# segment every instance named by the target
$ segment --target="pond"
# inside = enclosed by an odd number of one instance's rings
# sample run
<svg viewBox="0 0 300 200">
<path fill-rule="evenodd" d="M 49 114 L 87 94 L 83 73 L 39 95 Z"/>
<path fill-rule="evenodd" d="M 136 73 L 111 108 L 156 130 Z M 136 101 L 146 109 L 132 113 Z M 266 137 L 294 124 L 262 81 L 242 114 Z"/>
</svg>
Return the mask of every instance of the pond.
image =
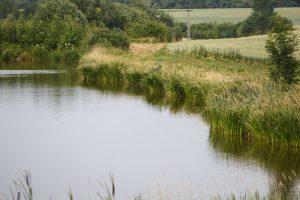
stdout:
<svg viewBox="0 0 300 200">
<path fill-rule="evenodd" d="M 0 179 L 0 195 L 9 194 L 9 187 L 13 188 L 13 180 L 19 180 L 27 170 L 32 174 L 33 199 L 68 199 L 68 192 L 71 188 L 75 199 L 98 199 L 96 192 L 105 193 L 100 183 L 109 183 L 109 175 L 113 174 L 116 186 L 116 195 L 118 199 L 132 199 L 139 194 L 150 199 L 188 199 L 209 198 L 217 195 L 224 197 L 233 194 L 240 195 L 258 192 L 263 195 L 273 195 L 276 191 L 284 195 L 299 191 L 300 157 L 299 152 L 287 149 L 271 148 L 265 145 L 227 139 L 220 135 L 211 133 L 209 125 L 199 114 L 176 109 L 169 105 L 161 105 L 160 101 L 136 91 L 125 91 L 120 87 L 115 87 L 98 84 L 86 84 L 74 69 L 54 66 L 23 66 L 19 65 L 7 66 L 1 65 L 0 70 L 0 158 L 1 162 Z"/>
</svg>

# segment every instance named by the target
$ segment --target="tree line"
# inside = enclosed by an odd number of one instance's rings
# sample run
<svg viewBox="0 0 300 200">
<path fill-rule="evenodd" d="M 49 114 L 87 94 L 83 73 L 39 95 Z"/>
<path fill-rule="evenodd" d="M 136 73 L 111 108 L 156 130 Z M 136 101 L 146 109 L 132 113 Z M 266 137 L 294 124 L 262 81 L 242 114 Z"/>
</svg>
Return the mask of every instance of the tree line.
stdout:
<svg viewBox="0 0 300 200">
<path fill-rule="evenodd" d="M 126 4 L 104 0 L 0 0 L 0 55 L 2 60 L 15 60 L 32 59 L 38 57 L 53 57 L 56 61 L 65 58 L 77 59 L 79 55 L 78 53 L 94 45 L 98 45 L 128 49 L 131 41 L 137 41 L 141 39 L 148 38 L 155 41 L 162 42 L 169 40 L 173 37 L 181 37 L 178 32 L 172 18 L 163 12 L 150 7 L 142 0 L 136 0 Z"/>
</svg>

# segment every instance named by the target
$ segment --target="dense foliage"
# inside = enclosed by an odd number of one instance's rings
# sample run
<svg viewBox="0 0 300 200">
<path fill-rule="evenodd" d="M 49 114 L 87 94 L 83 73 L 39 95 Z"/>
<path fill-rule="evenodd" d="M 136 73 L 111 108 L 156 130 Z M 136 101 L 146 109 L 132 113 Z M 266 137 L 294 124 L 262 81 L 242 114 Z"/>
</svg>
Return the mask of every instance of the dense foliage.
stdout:
<svg viewBox="0 0 300 200">
<path fill-rule="evenodd" d="M 279 21 L 274 27 L 272 31 L 269 35 L 269 37 L 266 43 L 266 49 L 269 55 L 271 61 L 273 65 L 270 69 L 270 74 L 272 79 L 277 82 L 281 82 L 289 84 L 293 84 L 298 82 L 299 80 L 300 64 L 295 57 L 294 54 L 297 49 L 299 42 L 296 34 L 291 31 L 292 27 L 287 25 L 284 21 Z"/>
<path fill-rule="evenodd" d="M 208 39 L 227 38 L 233 38 L 238 36 L 237 30 L 240 24 L 224 23 L 202 23 L 198 24 L 193 24 L 191 27 L 191 38 L 194 39 Z"/>
<path fill-rule="evenodd" d="M 252 7 L 252 1 L 250 0 L 153 0 L 152 2 L 152 6 L 158 8 L 237 8 L 248 7 Z M 274 6 L 279 7 L 300 6 L 300 1 L 298 0 L 274 0 Z"/>
<path fill-rule="evenodd" d="M 4 60 L 28 60 L 36 58 L 53 56 L 57 61 L 70 55 L 74 58 L 78 58 L 78 52 L 98 44 L 103 46 L 114 47 L 125 49 L 129 49 L 130 40 L 144 38 L 154 38 L 158 41 L 166 41 L 171 32 L 175 30 L 175 26 L 172 18 L 160 11 L 148 7 L 147 3 L 141 0 L 137 0 L 127 4 L 102 0 L 49 0 L 45 1 L 41 0 L 0 0 L 0 57 Z"/>
</svg>

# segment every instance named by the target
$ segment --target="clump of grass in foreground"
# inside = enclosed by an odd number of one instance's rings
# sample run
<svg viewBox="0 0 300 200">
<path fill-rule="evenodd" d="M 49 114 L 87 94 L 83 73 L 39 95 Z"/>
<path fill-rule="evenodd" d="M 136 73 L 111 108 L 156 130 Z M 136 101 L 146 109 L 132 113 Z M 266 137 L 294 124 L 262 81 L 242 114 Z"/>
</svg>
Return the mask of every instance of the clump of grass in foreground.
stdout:
<svg viewBox="0 0 300 200">
<path fill-rule="evenodd" d="M 10 188 L 11 195 L 10 199 L 9 197 L 6 197 L 7 200 L 11 199 L 12 200 L 23 200 L 21 199 L 29 200 L 33 200 L 33 193 L 31 176 L 30 172 L 25 172 L 22 180 L 14 181 L 13 182 L 14 187 L 12 188 Z"/>
<path fill-rule="evenodd" d="M 4 197 L 8 200 L 33 200 L 31 176 L 29 172 L 24 173 L 24 180 L 14 181 L 15 190 L 11 190 L 11 197 Z M 135 196 L 132 200 L 157 200 L 155 199 L 163 200 L 167 200 L 180 199 L 189 200 L 202 199 L 202 196 L 196 197 L 191 193 L 186 195 L 184 191 L 182 195 L 180 190 L 173 191 L 174 193 L 164 189 L 160 189 L 158 193 L 152 194 L 150 193 L 146 195 L 140 194 Z M 228 196 L 221 196 L 217 195 L 213 196 L 207 199 L 216 200 L 279 200 L 283 199 L 280 193 L 275 195 L 267 196 L 261 195 L 258 193 L 250 194 L 252 193 L 247 193 L 240 195 L 232 194 Z M 114 176 L 110 174 L 110 184 L 98 182 L 102 188 L 101 192 L 96 192 L 97 196 L 100 200 L 112 200 L 116 199 L 116 192 Z M 299 192 L 294 194 L 285 195 L 284 199 L 289 200 L 300 200 L 300 196 Z M 73 193 L 70 188 L 67 193 L 68 200 L 75 200 Z"/>
<path fill-rule="evenodd" d="M 110 49 L 96 48 L 84 56 L 81 60 L 79 69 L 87 80 L 103 79 L 107 81 L 119 80 L 125 85 L 137 84 L 149 91 L 160 91 L 166 99 L 178 100 L 178 103 L 187 102 L 196 102 L 195 106 L 201 107 L 201 112 L 210 124 L 212 128 L 229 135 L 233 135 L 249 139 L 253 139 L 275 143 L 286 146 L 294 146 L 299 147 L 300 141 L 300 89 L 299 85 L 294 87 L 283 86 L 277 85 L 269 80 L 267 72 L 268 67 L 265 63 L 257 62 L 239 61 L 239 63 L 227 59 L 221 60 L 217 59 L 213 60 L 202 58 L 192 53 L 181 53 L 177 54 L 164 49 L 158 52 L 151 54 L 140 54 L 138 55 L 127 52 Z"/>
</svg>

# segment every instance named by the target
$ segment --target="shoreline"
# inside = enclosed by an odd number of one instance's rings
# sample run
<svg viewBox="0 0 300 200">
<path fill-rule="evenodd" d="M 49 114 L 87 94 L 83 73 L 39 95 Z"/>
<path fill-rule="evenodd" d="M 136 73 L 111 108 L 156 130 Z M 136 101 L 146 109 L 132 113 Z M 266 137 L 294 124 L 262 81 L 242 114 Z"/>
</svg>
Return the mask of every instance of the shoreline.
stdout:
<svg viewBox="0 0 300 200">
<path fill-rule="evenodd" d="M 131 53 L 114 49 L 105 49 L 100 47 L 96 47 L 82 57 L 78 69 L 87 81 L 92 81 L 99 80 L 107 82 L 118 82 L 129 87 L 133 85 L 137 85 L 145 91 L 162 95 L 166 102 L 175 102 L 195 108 L 204 118 L 211 125 L 211 129 L 215 132 L 248 140 L 263 141 L 270 144 L 295 148 L 299 148 L 300 140 L 300 102 L 296 101 L 300 98 L 300 89 L 299 85 L 292 88 L 288 88 L 277 85 L 269 80 L 267 76 L 267 64 L 263 63 L 242 61 L 238 62 L 232 61 L 228 58 L 224 59 L 220 57 L 200 57 L 196 54 L 190 53 L 171 52 L 165 48 L 155 52 L 151 52 Z"/>
</svg>

